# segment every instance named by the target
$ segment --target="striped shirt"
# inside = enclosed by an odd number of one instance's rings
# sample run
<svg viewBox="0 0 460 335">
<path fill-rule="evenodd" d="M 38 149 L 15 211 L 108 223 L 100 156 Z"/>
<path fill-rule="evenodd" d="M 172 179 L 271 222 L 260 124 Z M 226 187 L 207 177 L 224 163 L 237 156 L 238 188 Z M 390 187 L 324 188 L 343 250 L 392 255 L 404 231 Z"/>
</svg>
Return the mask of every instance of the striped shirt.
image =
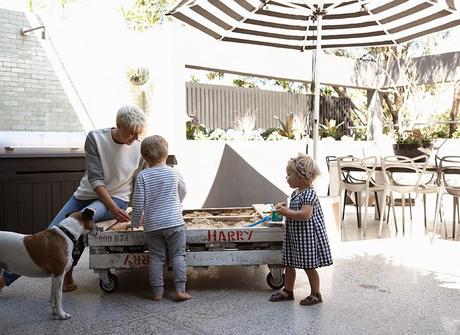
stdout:
<svg viewBox="0 0 460 335">
<path fill-rule="evenodd" d="M 138 174 L 132 201 L 132 227 L 140 227 L 142 215 L 143 216 L 144 226 L 144 231 L 146 232 L 173 227 L 185 224 L 182 215 L 182 208 L 181 203 L 186 195 L 186 186 L 179 172 L 168 166 L 164 165 L 144 169 Z"/>
</svg>

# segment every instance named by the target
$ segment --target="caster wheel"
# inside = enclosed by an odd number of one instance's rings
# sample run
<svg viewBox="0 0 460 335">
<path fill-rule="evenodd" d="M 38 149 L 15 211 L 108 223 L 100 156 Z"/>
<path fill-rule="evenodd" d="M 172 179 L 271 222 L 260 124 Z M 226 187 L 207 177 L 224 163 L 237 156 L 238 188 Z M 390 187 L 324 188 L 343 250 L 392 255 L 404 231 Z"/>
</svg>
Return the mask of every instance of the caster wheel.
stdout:
<svg viewBox="0 0 460 335">
<path fill-rule="evenodd" d="M 117 289 L 118 285 L 118 277 L 115 275 L 111 273 L 109 273 L 107 274 L 109 281 L 110 282 L 106 283 L 101 279 L 100 278 L 99 285 L 101 289 L 102 290 L 107 293 L 112 293 Z"/>
<path fill-rule="evenodd" d="M 267 284 L 273 289 L 277 290 L 283 288 L 284 286 L 285 281 L 285 277 L 284 273 L 282 274 L 281 281 L 276 282 L 271 272 L 268 272 L 266 280 L 267 280 Z"/>
</svg>

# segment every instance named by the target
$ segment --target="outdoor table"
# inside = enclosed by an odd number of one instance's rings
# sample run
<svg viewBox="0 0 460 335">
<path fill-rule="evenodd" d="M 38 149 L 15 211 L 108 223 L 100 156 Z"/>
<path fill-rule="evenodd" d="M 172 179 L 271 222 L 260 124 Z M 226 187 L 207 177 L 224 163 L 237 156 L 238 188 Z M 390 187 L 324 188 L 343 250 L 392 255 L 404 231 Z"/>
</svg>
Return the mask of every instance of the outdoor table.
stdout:
<svg viewBox="0 0 460 335">
<path fill-rule="evenodd" d="M 339 178 L 337 162 L 331 162 L 329 166 L 329 172 L 330 194 L 332 196 L 340 196 L 339 191 L 339 186 L 340 180 Z M 380 163 L 375 166 L 376 176 L 375 174 L 375 180 L 376 184 L 380 185 L 384 185 L 385 180 L 382 171 L 382 167 Z M 428 163 L 426 169 L 426 174 L 432 174 L 437 171 L 437 165 L 430 163 Z M 379 206 L 383 212 L 384 211 L 383 192 L 379 191 L 377 195 Z M 398 172 L 404 173 L 405 172 L 413 172 L 403 168 L 395 170 Z M 376 210 L 374 217 L 377 221 L 380 219 Z M 426 163 L 416 163 L 421 166 Z M 351 172 L 354 168 L 349 168 Z M 372 168 L 371 166 L 368 168 Z"/>
</svg>

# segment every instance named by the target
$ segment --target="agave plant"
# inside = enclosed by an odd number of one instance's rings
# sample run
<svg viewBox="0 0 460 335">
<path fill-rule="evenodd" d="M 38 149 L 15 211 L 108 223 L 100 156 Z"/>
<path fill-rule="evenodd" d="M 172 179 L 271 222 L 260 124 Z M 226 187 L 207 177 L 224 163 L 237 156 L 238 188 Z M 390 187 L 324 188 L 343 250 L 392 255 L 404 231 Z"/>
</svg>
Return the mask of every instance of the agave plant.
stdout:
<svg viewBox="0 0 460 335">
<path fill-rule="evenodd" d="M 294 123 L 294 113 L 293 115 L 292 113 L 287 115 L 284 123 L 278 116 L 274 116 L 274 118 L 278 120 L 281 126 L 282 127 L 278 130 L 279 134 L 290 139 L 294 139 L 295 136 L 293 127 Z"/>
<path fill-rule="evenodd" d="M 330 119 L 325 121 L 325 124 L 320 124 L 321 128 L 320 133 L 321 138 L 326 137 L 332 137 L 337 140 L 340 139 L 343 134 L 343 132 L 338 128 L 340 127 L 345 123 L 343 122 L 337 124 L 337 121 L 334 119 Z"/>
</svg>

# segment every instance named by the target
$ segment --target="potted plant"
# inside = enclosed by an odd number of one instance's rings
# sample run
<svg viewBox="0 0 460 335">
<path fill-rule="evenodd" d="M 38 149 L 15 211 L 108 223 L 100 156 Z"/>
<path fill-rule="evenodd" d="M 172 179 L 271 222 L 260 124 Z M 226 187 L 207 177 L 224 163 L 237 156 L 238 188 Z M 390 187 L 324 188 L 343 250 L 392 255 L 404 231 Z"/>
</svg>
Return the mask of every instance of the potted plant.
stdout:
<svg viewBox="0 0 460 335">
<path fill-rule="evenodd" d="M 149 78 L 149 69 L 145 67 L 137 67 L 133 68 L 129 68 L 127 71 L 127 76 L 130 83 L 136 86 L 140 86 L 143 85 L 148 82 Z"/>
<path fill-rule="evenodd" d="M 426 155 L 428 156 L 425 149 L 431 150 L 433 146 L 433 138 L 427 129 L 421 129 L 417 128 L 409 131 L 401 132 L 396 132 L 396 142 L 393 146 L 393 150 L 395 155 L 399 155 L 408 157 L 413 158 L 422 155 Z"/>
</svg>

